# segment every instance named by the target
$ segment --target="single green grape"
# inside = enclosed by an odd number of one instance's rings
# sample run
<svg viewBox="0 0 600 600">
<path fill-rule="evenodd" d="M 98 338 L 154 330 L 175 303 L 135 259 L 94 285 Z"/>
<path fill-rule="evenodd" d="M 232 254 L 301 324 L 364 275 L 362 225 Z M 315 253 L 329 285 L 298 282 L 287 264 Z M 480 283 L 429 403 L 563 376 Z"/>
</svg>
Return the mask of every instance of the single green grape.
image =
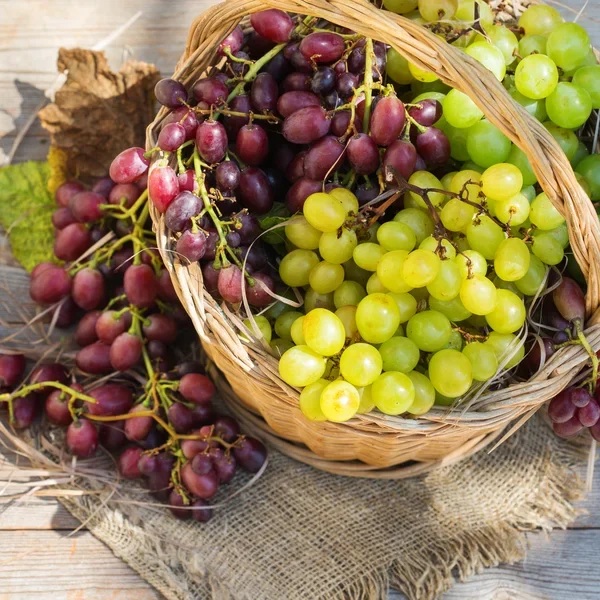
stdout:
<svg viewBox="0 0 600 600">
<path fill-rule="evenodd" d="M 510 65 L 516 60 L 516 52 L 518 48 L 518 40 L 515 34 L 509 29 L 501 25 L 494 25 L 486 29 L 487 34 L 492 44 L 502 52 L 505 63 L 506 66 Z"/>
<path fill-rule="evenodd" d="M 313 383 L 321 378 L 325 371 L 326 361 L 321 355 L 305 345 L 300 345 L 292 348 L 285 352 L 279 361 L 279 373 L 284 382 L 291 386 L 300 387 L 304 387 Z"/>
<path fill-rule="evenodd" d="M 346 339 L 344 325 L 339 318 L 332 312 L 323 308 L 316 308 L 307 313 L 304 318 L 302 324 L 302 328 L 305 341 L 308 346 L 315 351 L 324 356 L 331 356 L 338 353 L 342 348 Z"/>
<path fill-rule="evenodd" d="M 323 232 L 333 232 L 339 229 L 346 219 L 346 211 L 342 202 L 336 198 L 327 193 L 317 192 L 309 196 L 305 201 L 303 208 L 303 214 L 307 221 L 316 229 Z"/>
<path fill-rule="evenodd" d="M 408 373 L 416 367 L 420 358 L 420 351 L 416 344 L 408 338 L 403 336 L 394 336 L 382 344 L 378 350 L 382 360 L 382 367 L 384 371 L 395 371 L 404 373 Z"/>
<path fill-rule="evenodd" d="M 537 256 L 531 254 L 529 267 L 526 274 L 520 279 L 515 282 L 517 289 L 526 296 L 535 296 L 540 291 L 545 279 L 547 268 Z"/>
<path fill-rule="evenodd" d="M 543 262 L 548 265 L 557 265 L 564 259 L 564 250 L 559 241 L 554 238 L 549 232 L 545 232 L 533 237 L 532 252 L 536 256 Z"/>
<path fill-rule="evenodd" d="M 426 286 L 430 296 L 440 300 L 448 301 L 458 296 L 463 280 L 460 269 L 457 264 L 452 260 L 449 259 L 441 261 L 438 274 L 434 280 Z"/>
<path fill-rule="evenodd" d="M 352 230 L 342 228 L 341 233 L 333 232 L 323 233 L 319 241 L 318 247 L 322 258 L 328 262 L 334 264 L 343 264 L 352 258 L 353 252 L 358 244 L 356 233 Z"/>
<path fill-rule="evenodd" d="M 463 231 L 472 221 L 476 211 L 474 207 L 464 202 L 457 198 L 451 198 L 443 207 L 441 211 L 440 216 L 442 223 L 447 230 L 454 232 Z"/>
<path fill-rule="evenodd" d="M 467 150 L 471 159 L 477 164 L 482 167 L 487 168 L 495 164 L 504 162 L 508 159 L 512 145 L 510 140 L 494 125 L 487 120 L 483 119 L 468 129 L 467 142 Z"/>
<path fill-rule="evenodd" d="M 551 135 L 552 135 L 564 152 L 570 162 L 575 157 L 579 144 L 579 140 L 573 131 L 558 126 L 550 121 L 543 122 L 543 124 Z"/>
<path fill-rule="evenodd" d="M 429 363 L 429 378 L 435 389 L 448 398 L 456 398 L 465 394 L 471 386 L 473 380 L 471 364 L 469 360 L 462 352 L 451 349 L 443 349 L 433 355 Z"/>
<path fill-rule="evenodd" d="M 284 284 L 293 287 L 303 287 L 309 284 L 309 276 L 312 269 L 319 262 L 319 258 L 317 254 L 310 250 L 296 249 L 284 256 L 279 266 L 279 274 Z"/>
<path fill-rule="evenodd" d="M 356 414 L 366 414 L 370 412 L 375 408 L 375 404 L 372 398 L 372 386 L 367 386 L 358 390 L 360 397 L 360 403 Z"/>
<path fill-rule="evenodd" d="M 409 253 L 403 262 L 401 269 L 401 276 L 403 281 L 412 288 L 415 287 L 423 287 L 435 280 L 440 270 L 440 259 L 436 254 L 428 250 L 417 249 Z M 393 291 L 410 291 L 405 289 L 394 289 Z"/>
<path fill-rule="evenodd" d="M 528 270 L 530 265 L 530 253 L 528 247 L 523 240 L 513 237 L 504 240 L 497 249 L 494 259 L 494 269 L 497 275 L 504 281 L 516 281 L 524 277 Z"/>
<path fill-rule="evenodd" d="M 309 275 L 309 284 L 318 294 L 327 294 L 335 291 L 341 285 L 344 280 L 345 275 L 344 268 L 339 264 L 334 264 L 322 261 L 313 267 Z"/>
<path fill-rule="evenodd" d="M 360 284 L 365 287 L 371 275 L 371 273 L 362 269 L 356 265 L 356 264 L 351 257 L 348 261 L 343 264 L 346 275 L 346 280 L 354 281 Z"/>
<path fill-rule="evenodd" d="M 404 279 L 402 273 L 403 266 L 410 252 L 404 250 L 394 250 L 383 255 L 377 265 L 377 270 L 376 274 L 382 285 L 390 291 L 398 293 L 411 291 L 412 287 L 407 284 Z"/>
<path fill-rule="evenodd" d="M 410 12 L 416 9 L 418 4 L 418 0 L 384 0 L 383 4 L 386 9 L 392 12 L 399 14 L 405 14 Z"/>
<path fill-rule="evenodd" d="M 525 349 L 523 341 L 518 339 L 513 333 L 503 334 L 492 330 L 484 344 L 492 348 L 495 353 L 500 367 L 507 369 L 511 369 L 521 362 L 524 356 Z"/>
<path fill-rule="evenodd" d="M 562 224 L 555 228 L 551 230 L 546 231 L 534 229 L 532 233 L 533 237 L 541 235 L 549 235 L 558 241 L 562 248 L 566 249 L 571 241 L 569 239 L 568 228 L 565 221 Z"/>
<path fill-rule="evenodd" d="M 484 41 L 476 41 L 466 48 L 465 53 L 472 57 L 488 69 L 499 81 L 503 80 L 506 73 L 506 64 L 504 56 L 501 50 L 489 43 Z"/>
<path fill-rule="evenodd" d="M 375 271 L 368 280 L 366 288 L 367 294 L 378 293 L 386 293 L 390 290 L 383 284 L 378 275 Z"/>
<path fill-rule="evenodd" d="M 422 241 L 419 245 L 419 249 L 432 252 L 444 259 L 454 259 L 456 256 L 456 250 L 450 241 L 444 238 L 437 240 L 434 236 L 429 236 Z"/>
<path fill-rule="evenodd" d="M 531 211 L 529 216 L 530 222 L 540 229 L 545 230 L 550 230 L 555 228 L 565 222 L 564 218 L 555 207 L 546 194 L 547 193 L 541 192 L 534 200 L 531 204 Z"/>
<path fill-rule="evenodd" d="M 304 314 L 302 316 L 294 320 L 290 328 L 290 335 L 293 341 L 297 346 L 306 345 L 306 344 L 303 332 L 303 326 Z"/>
<path fill-rule="evenodd" d="M 460 298 L 465 308 L 470 312 L 476 315 L 486 315 L 493 311 L 496 305 L 497 293 L 496 287 L 488 278 L 481 275 L 474 275 L 473 277 L 463 280 L 460 291 Z"/>
<path fill-rule="evenodd" d="M 495 309 L 486 315 L 486 321 L 493 330 L 499 333 L 513 333 L 522 327 L 526 318 L 526 311 L 525 306 L 521 298 L 511 291 L 504 289 L 499 289 L 497 292 L 497 299 Z"/>
<path fill-rule="evenodd" d="M 281 338 L 288 340 L 292 339 L 291 333 L 291 329 L 294 322 L 299 318 L 303 317 L 303 314 L 297 311 L 289 311 L 281 314 L 275 321 L 274 328 L 277 335 Z"/>
<path fill-rule="evenodd" d="M 600 65 L 585 66 L 578 69 L 573 76 L 572 83 L 586 90 L 591 97 L 593 109 L 600 109 Z"/>
<path fill-rule="evenodd" d="M 411 380 L 406 374 L 393 371 L 389 371 L 380 375 L 376 381 L 372 384 L 371 391 L 372 399 L 378 409 L 383 413 L 389 415 L 398 415 L 406 412 L 415 400 L 415 389 Z"/>
<path fill-rule="evenodd" d="M 577 129 L 586 123 L 592 112 L 592 100 L 590 95 L 584 88 L 572 83 L 564 82 L 559 82 L 555 89 L 546 99 L 546 108 L 548 115 L 552 122 L 561 127 L 568 129 Z"/>
<path fill-rule="evenodd" d="M 530 210 L 530 203 L 523 193 L 520 193 L 511 198 L 495 201 L 495 208 L 496 216 L 501 222 L 509 224 L 510 222 L 511 227 L 517 227 L 523 224 L 529 218 Z"/>
<path fill-rule="evenodd" d="M 580 161 L 576 168 L 577 173 L 578 173 L 584 177 L 590 188 L 591 192 L 590 197 L 592 201 L 600 201 L 600 154 L 593 154 Z"/>
<path fill-rule="evenodd" d="M 537 54 L 546 55 L 546 50 L 548 35 L 537 35 L 526 35 L 521 38 L 518 45 L 518 52 L 521 57 L 524 58 L 533 54 Z"/>
<path fill-rule="evenodd" d="M 495 200 L 500 200 L 512 197 L 521 191 L 523 184 L 523 176 L 520 170 L 514 165 L 507 163 L 500 163 L 490 167 L 482 174 L 481 179 L 483 192 L 486 196 Z"/>
<path fill-rule="evenodd" d="M 429 308 L 443 314 L 452 322 L 458 322 L 463 321 L 471 317 L 472 313 L 465 308 L 459 295 L 451 300 L 447 301 L 439 300 L 433 297 L 429 298 Z"/>
<path fill-rule="evenodd" d="M 432 218 L 426 211 L 415 208 L 408 208 L 400 211 L 394 216 L 394 221 L 406 224 L 414 233 L 416 237 L 416 243 L 420 244 L 424 239 L 432 234 L 434 230 L 434 224 Z"/>
<path fill-rule="evenodd" d="M 515 166 L 519 169 L 523 177 L 523 186 L 527 187 L 537 183 L 537 178 L 531 166 L 528 156 L 516 145 L 512 145 L 511 149 L 507 158 L 506 157 L 506 162 Z"/>
<path fill-rule="evenodd" d="M 549 34 L 562 24 L 565 21 L 557 10 L 544 4 L 529 6 L 519 18 L 518 25 L 525 30 L 526 35 L 540 35 Z"/>
<path fill-rule="evenodd" d="M 288 220 L 285 226 L 285 233 L 288 240 L 295 246 L 301 249 L 314 250 L 319 247 L 319 241 L 322 235 L 322 232 L 314 228 L 306 219 L 303 215 L 295 215 Z"/>
<path fill-rule="evenodd" d="M 538 100 L 529 98 L 521 93 L 515 88 L 508 91 L 513 99 L 524 107 L 527 112 L 539 121 L 544 122 L 547 118 L 547 114 L 545 104 L 545 99 L 538 99 Z"/>
<path fill-rule="evenodd" d="M 486 258 L 480 253 L 471 249 L 466 249 L 454 259 L 459 268 L 462 279 L 466 279 L 472 275 L 480 275 L 485 276 L 487 273 L 488 266 Z"/>
<path fill-rule="evenodd" d="M 274 338 L 270 343 L 272 353 L 278 360 L 288 350 L 294 346 L 294 343 L 290 340 L 278 338 Z"/>
<path fill-rule="evenodd" d="M 409 61 L 408 66 L 409 70 L 414 79 L 418 81 L 426 83 L 430 83 L 435 81 L 440 78 L 432 71 L 426 69 L 422 69 Z"/>
<path fill-rule="evenodd" d="M 443 189 L 442 183 L 440 181 L 435 175 L 427 171 L 416 171 L 409 178 L 408 183 L 423 189 L 427 188 L 438 189 Z M 429 199 L 434 206 L 440 205 L 446 198 L 445 194 L 438 192 L 430 192 L 428 195 Z M 409 192 L 409 195 L 415 204 L 415 208 L 420 208 L 427 209 L 427 206 L 423 199 L 417 194 L 413 192 Z"/>
<path fill-rule="evenodd" d="M 364 287 L 355 281 L 343 281 L 335 290 L 333 298 L 336 309 L 338 309 L 344 306 L 357 306 L 360 301 L 367 295 Z"/>
<path fill-rule="evenodd" d="M 435 22 L 442 19 L 451 19 L 455 14 L 458 7 L 458 0 L 418 0 L 418 9 L 423 19 L 428 22 Z"/>
<path fill-rule="evenodd" d="M 356 343 L 347 347 L 343 352 L 340 359 L 340 372 L 343 378 L 354 386 L 360 387 L 364 387 L 372 384 L 382 372 L 382 367 L 383 363 L 381 354 L 374 346 L 364 343 Z"/>
<path fill-rule="evenodd" d="M 434 352 L 445 347 L 449 340 L 452 330 L 450 322 L 447 317 L 443 314 L 434 310 L 427 310 L 415 314 L 408 322 L 406 330 L 407 337 L 413 341 L 419 349 L 428 352 Z"/>
<path fill-rule="evenodd" d="M 400 315 L 399 310 L 394 299 L 386 294 L 379 293 L 375 294 L 371 294 L 362 299 L 357 307 L 356 318 L 357 327 L 362 338 L 367 342 L 374 344 L 381 344 L 392 337 L 400 324 Z"/>
<path fill-rule="evenodd" d="M 307 313 L 316 308 L 322 308 L 333 312 L 336 309 L 333 301 L 333 293 L 324 294 L 320 294 L 311 288 L 308 288 L 304 296 L 304 311 Z"/>
<path fill-rule="evenodd" d="M 583 159 L 589 156 L 589 151 L 584 143 L 580 141 L 575 155 L 571 161 L 571 164 L 575 169 Z"/>
<path fill-rule="evenodd" d="M 319 379 L 319 380 L 305 387 L 300 394 L 299 403 L 300 409 L 303 415 L 308 419 L 312 421 L 322 422 L 327 420 L 327 418 L 321 409 L 320 402 L 321 395 L 324 389 L 328 386 L 330 382 L 324 379 Z"/>
<path fill-rule="evenodd" d="M 473 342 L 468 344 L 463 348 L 462 352 L 469 360 L 471 364 L 473 379 L 477 381 L 487 381 L 493 377 L 496 373 L 498 368 L 498 360 L 494 351 L 491 347 L 479 342 Z"/>
<path fill-rule="evenodd" d="M 565 80 L 571 80 L 577 71 L 581 68 L 593 66 L 598 66 L 598 60 L 594 49 L 591 45 L 588 47 L 588 51 L 585 58 L 578 64 L 576 68 L 566 71 L 564 71 L 563 76 Z"/>
<path fill-rule="evenodd" d="M 537 192 L 535 188 L 536 187 L 532 185 L 530 186 L 525 187 L 521 190 L 521 194 L 527 199 L 530 204 L 537 195 Z"/>
<path fill-rule="evenodd" d="M 345 188 L 340 187 L 332 189 L 329 193 L 330 195 L 340 201 L 344 207 L 346 214 L 357 214 L 359 209 L 359 202 L 356 196 L 349 190 Z"/>
<path fill-rule="evenodd" d="M 358 332 L 358 328 L 356 324 L 356 318 L 357 306 L 346 305 L 339 308 L 335 311 L 335 315 L 340 319 L 344 327 L 346 338 L 353 339 L 357 337 Z"/>
<path fill-rule="evenodd" d="M 456 160 L 462 162 L 469 160 L 470 158 L 467 148 L 467 143 L 468 129 L 453 127 L 447 121 L 438 127 L 443 130 L 450 142 L 451 146 L 451 157 Z M 445 99 L 441 102 L 444 106 Z"/>
<path fill-rule="evenodd" d="M 559 77 L 557 67 L 553 60 L 546 56 L 541 54 L 531 54 L 523 59 L 518 65 L 515 74 L 515 84 L 518 91 L 525 96 L 534 99 L 540 99 L 548 97 L 554 90 L 557 85 Z"/>
<path fill-rule="evenodd" d="M 415 79 L 409 69 L 409 65 L 407 59 L 405 58 L 393 48 L 390 48 L 387 53 L 386 70 L 389 77 L 395 82 L 402 85 L 410 84 Z"/>
<path fill-rule="evenodd" d="M 347 382 L 342 380 L 337 380 L 328 384 L 323 390 L 321 394 L 320 403 L 321 410 L 328 420 L 334 422 L 343 422 L 347 421 L 356 415 L 360 404 L 360 396 L 358 391 L 354 386 Z"/>
<path fill-rule="evenodd" d="M 444 190 L 450 190 L 450 183 L 453 178 L 457 173 L 459 171 L 452 171 L 448 173 L 447 173 L 442 177 L 441 177 L 440 181 L 442 185 Z"/>
<path fill-rule="evenodd" d="M 386 253 L 386 249 L 378 244 L 367 242 L 356 246 L 353 252 L 353 259 L 358 266 L 364 270 L 373 272 L 377 270 L 377 266 L 380 260 Z"/>
<path fill-rule="evenodd" d="M 417 416 L 427 413 L 433 406 L 435 402 L 436 395 L 434 386 L 426 376 L 416 371 L 413 371 L 407 374 L 407 375 L 413 384 L 415 391 L 415 398 L 413 402 L 407 410 L 408 413 Z"/>
<path fill-rule="evenodd" d="M 452 126 L 458 128 L 468 128 L 476 124 L 485 115 L 470 97 L 456 89 L 451 89 L 447 95 L 443 105 L 444 114 L 448 123 Z"/>
<path fill-rule="evenodd" d="M 547 55 L 551 59 L 564 71 L 572 71 L 581 65 L 587 56 L 590 46 L 590 39 L 585 29 L 580 25 L 576 23 L 563 23 L 554 29 L 548 37 L 547 46 Z"/>
<path fill-rule="evenodd" d="M 393 221 L 389 221 L 381 225 L 377 232 L 377 240 L 382 247 L 387 251 L 400 250 L 412 251 L 416 245 L 416 238 L 415 234 L 409 226 L 404 223 Z"/>
<path fill-rule="evenodd" d="M 499 225 L 486 215 L 481 215 L 467 226 L 466 231 L 466 237 L 472 249 L 483 255 L 486 260 L 493 260 L 498 247 L 506 237 L 505 233 Z"/>
<path fill-rule="evenodd" d="M 263 338 L 268 343 L 270 343 L 272 338 L 272 328 L 267 318 L 261 315 L 253 316 L 254 325 L 250 319 L 243 320 L 244 324 L 250 332 L 252 336 L 258 339 Z"/>
<path fill-rule="evenodd" d="M 398 293 L 390 292 L 388 295 L 395 301 L 399 311 L 400 319 L 400 323 L 406 323 L 417 311 L 417 299 L 410 293 Z"/>
<path fill-rule="evenodd" d="M 475 0 L 459 0 L 457 9 L 454 16 L 455 20 L 469 22 L 473 22 L 475 18 Z M 487 3 L 481 0 L 477 0 L 477 4 L 479 9 L 479 16 L 480 22 L 486 31 L 493 26 L 494 19 L 494 15 L 491 9 Z"/>
</svg>

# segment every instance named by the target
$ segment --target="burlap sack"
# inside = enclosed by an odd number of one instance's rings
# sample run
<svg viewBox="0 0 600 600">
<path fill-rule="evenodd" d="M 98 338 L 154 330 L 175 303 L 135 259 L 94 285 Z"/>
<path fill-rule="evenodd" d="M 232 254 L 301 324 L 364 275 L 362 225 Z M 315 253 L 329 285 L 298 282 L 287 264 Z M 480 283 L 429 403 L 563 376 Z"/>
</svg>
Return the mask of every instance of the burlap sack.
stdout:
<svg viewBox="0 0 600 600">
<path fill-rule="evenodd" d="M 431 600 L 452 586 L 456 578 L 463 579 L 484 568 L 522 559 L 526 551 L 525 530 L 564 527 L 578 514 L 572 503 L 581 495 L 582 484 L 574 469 L 584 465 L 588 439 L 569 444 L 557 438 L 539 416 L 535 417 L 491 454 L 487 448 L 469 459 L 418 478 L 400 481 L 379 481 L 341 477 L 324 473 L 271 451 L 268 468 L 260 478 L 228 502 L 207 525 L 174 520 L 167 511 L 142 504 L 151 500 L 134 484 L 121 484 L 117 490 L 61 500 L 71 513 L 169 600 L 286 600 L 385 599 L 389 588 L 399 589 L 412 600 Z M 20 270 L 5 267 L 0 274 L 7 292 L 0 295 L 1 338 L 29 313 L 21 301 L 28 296 L 26 275 Z M 72 484 L 82 490 L 98 490 L 101 486 L 96 478 L 83 477 Z M 14 344 L 40 334 L 29 329 L 10 341 Z M 231 490 L 224 489 L 217 502 L 249 481 L 236 479 Z M 49 344 L 30 345 L 38 355 L 49 349 Z"/>
</svg>

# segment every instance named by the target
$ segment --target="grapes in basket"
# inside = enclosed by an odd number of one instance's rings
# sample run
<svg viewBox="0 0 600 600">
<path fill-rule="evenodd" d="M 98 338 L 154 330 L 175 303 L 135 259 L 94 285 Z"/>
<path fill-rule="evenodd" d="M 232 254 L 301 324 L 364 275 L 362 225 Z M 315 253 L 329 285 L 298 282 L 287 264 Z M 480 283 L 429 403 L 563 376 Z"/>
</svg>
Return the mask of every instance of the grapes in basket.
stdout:
<svg viewBox="0 0 600 600">
<path fill-rule="evenodd" d="M 76 351 L 59 363 L 39 362 L 30 371 L 22 354 L 0 354 L 1 406 L 8 408 L 10 424 L 18 430 L 31 426 L 42 413 L 50 425 L 66 429 L 61 445 L 72 455 L 84 460 L 100 453 L 114 453 L 120 478 L 143 480 L 148 490 L 180 519 L 210 520 L 217 491 L 232 480 L 239 468 L 252 474 L 261 472 L 266 463 L 266 449 L 259 440 L 243 435 L 236 420 L 217 413 L 213 404 L 214 384 L 194 356 L 195 336 L 162 261 L 156 250 L 148 212 L 147 173 L 149 160 L 142 150 L 134 149 L 116 161 L 129 161 L 128 178 L 117 184 L 109 177 L 99 179 L 89 188 L 76 181 L 65 182 L 56 192 L 57 208 L 52 218 L 56 231 L 54 254 L 63 264 L 41 263 L 31 273 L 30 294 L 54 327 L 67 328 Z M 226 486 L 217 502 L 228 496 Z"/>
<path fill-rule="evenodd" d="M 219 61 L 188 88 L 174 78 L 160 81 L 155 93 L 164 110 L 148 181 L 150 197 L 172 235 L 172 248 L 183 262 L 200 263 L 206 291 L 241 315 L 240 339 L 271 349 L 283 382 L 300 389 L 300 410 L 309 420 L 342 422 L 374 410 L 387 415 L 421 416 L 432 409 L 478 398 L 489 386 L 499 387 L 529 377 L 540 369 L 559 344 L 586 344 L 583 334 L 583 293 L 573 279 L 562 279 L 564 270 L 584 283 L 570 252 L 567 223 L 540 185 L 526 155 L 498 129 L 468 95 L 441 82 L 435 73 L 408 61 L 392 47 L 322 20 L 271 9 L 251 15 L 249 28 L 236 27 L 218 47 Z M 418 21 L 492 72 L 522 107 L 545 125 L 577 171 L 580 184 L 593 200 L 600 200 L 600 161 L 575 133 L 600 106 L 600 66 L 596 65 L 587 33 L 579 24 L 565 23 L 554 9 L 542 5 L 527 9 L 513 28 L 496 21 L 486 3 L 469 1 L 388 2 L 385 7 Z M 110 175 L 120 184 L 128 183 L 139 159 L 127 150 L 113 164 Z M 564 302 L 549 293 L 567 280 L 580 290 Z M 573 415 L 585 426 L 595 426 L 592 408 Z M 555 325 L 564 304 L 577 314 Z M 595 389 L 595 378 L 583 384 Z M 595 375 L 597 360 L 590 348 Z"/>
</svg>

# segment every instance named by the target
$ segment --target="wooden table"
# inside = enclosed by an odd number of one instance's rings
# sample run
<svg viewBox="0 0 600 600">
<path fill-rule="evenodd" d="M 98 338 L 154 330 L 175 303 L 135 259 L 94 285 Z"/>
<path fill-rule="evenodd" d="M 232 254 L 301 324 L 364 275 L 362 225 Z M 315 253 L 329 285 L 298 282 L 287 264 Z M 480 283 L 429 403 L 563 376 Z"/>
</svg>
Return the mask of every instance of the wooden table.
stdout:
<svg viewBox="0 0 600 600">
<path fill-rule="evenodd" d="M 54 79 L 57 49 L 60 45 L 91 47 L 124 23 L 139 10 L 143 16 L 105 50 L 114 68 L 130 57 L 155 63 L 165 75 L 171 73 L 183 47 L 187 30 L 193 18 L 210 4 L 208 0 L 0 0 L 0 162 L 9 151 L 17 132 L 43 98 L 43 92 Z M 0 505 L 0 600 L 155 600 L 160 596 L 86 530 L 73 533 L 79 524 L 57 502 L 33 498 L 28 504 Z M 580 506 L 590 513 L 581 517 L 566 531 L 555 531 L 548 537 L 538 533 L 527 536 L 532 546 L 524 563 L 487 570 L 455 588 L 444 596 L 445 600 L 513 600 L 553 599 L 600 600 L 600 570 L 597 565 L 600 554 L 600 476 L 597 471 L 592 494 Z M 18 151 L 14 160 L 43 159 L 48 149 L 48 138 L 36 122 Z M 600 1 L 591 0 L 584 14 L 594 20 L 582 20 L 600 48 Z M 585 0 L 562 0 L 577 11 Z M 7 469 L 14 471 L 13 467 L 0 462 L 0 480 Z M 16 483 L 6 491 L 12 493 L 24 488 Z"/>
</svg>

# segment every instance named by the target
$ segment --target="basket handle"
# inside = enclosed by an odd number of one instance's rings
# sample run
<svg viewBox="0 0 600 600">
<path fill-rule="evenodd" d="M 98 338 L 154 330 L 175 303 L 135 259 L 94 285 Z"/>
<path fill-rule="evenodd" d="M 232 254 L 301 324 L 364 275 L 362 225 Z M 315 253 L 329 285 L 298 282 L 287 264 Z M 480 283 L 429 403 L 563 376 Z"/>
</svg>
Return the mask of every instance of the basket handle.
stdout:
<svg viewBox="0 0 600 600">
<path fill-rule="evenodd" d="M 513 100 L 495 76 L 468 55 L 437 37 L 424 27 L 396 14 L 377 8 L 365 0 L 228 0 L 210 8 L 197 18 L 191 27 L 184 54 L 177 68 L 176 76 L 189 84 L 196 73 L 209 66 L 212 56 L 207 50 L 214 48 L 244 17 L 267 8 L 278 8 L 285 11 L 323 18 L 361 34 L 387 43 L 419 67 L 435 72 L 443 82 L 468 95 L 498 129 L 526 153 L 541 186 L 557 209 L 565 218 L 574 255 L 587 281 L 586 311 L 592 325 L 600 321 L 600 224 L 592 203 L 578 183 L 571 166 L 560 147 L 544 126 Z"/>
</svg>

